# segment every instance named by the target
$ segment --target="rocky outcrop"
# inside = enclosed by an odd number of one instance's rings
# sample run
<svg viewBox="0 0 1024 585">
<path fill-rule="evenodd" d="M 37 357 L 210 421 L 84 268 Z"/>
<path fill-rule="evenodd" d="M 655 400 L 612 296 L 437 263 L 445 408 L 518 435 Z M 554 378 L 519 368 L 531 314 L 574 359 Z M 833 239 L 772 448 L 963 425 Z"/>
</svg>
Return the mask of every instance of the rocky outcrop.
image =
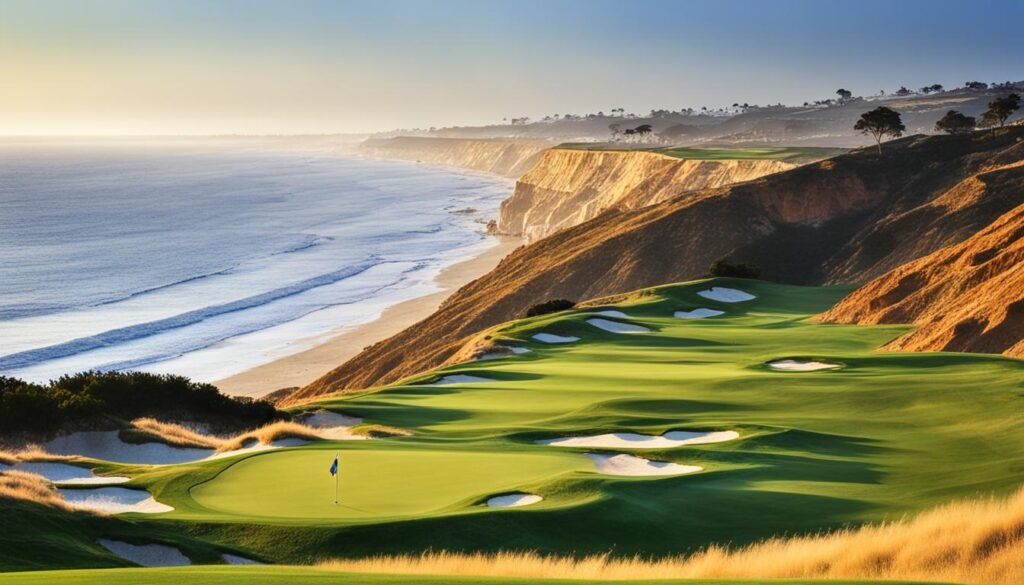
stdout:
<svg viewBox="0 0 1024 585">
<path fill-rule="evenodd" d="M 376 344 L 294 395 L 293 400 L 392 382 L 446 362 L 477 332 L 523 314 L 532 304 L 554 298 L 582 300 L 705 276 L 711 262 L 723 257 L 760 266 L 764 279 L 795 284 L 863 283 L 898 266 L 963 241 L 1024 203 L 1024 165 L 1014 164 L 1024 160 L 1024 127 L 960 136 L 910 137 L 886 144 L 884 157 L 869 148 L 743 183 L 708 190 L 629 211 L 611 209 L 582 224 L 564 230 L 513 252 L 488 274 L 457 291 L 433 315 L 393 337 Z"/>
<path fill-rule="evenodd" d="M 359 152 L 369 156 L 413 161 L 452 166 L 494 174 L 510 178 L 518 178 L 535 164 L 543 150 L 551 146 L 550 142 L 534 140 L 473 139 L 426 137 L 396 137 L 390 138 L 368 139 L 360 145 Z"/>
<path fill-rule="evenodd" d="M 688 160 L 647 151 L 621 151 L 554 148 L 544 152 L 537 163 L 518 181 L 513 195 L 502 204 L 498 228 L 501 232 L 525 237 L 532 242 L 561 230 L 590 220 L 606 210 L 614 207 L 627 210 L 648 206 L 682 194 L 754 179 L 769 174 L 794 168 L 794 164 L 773 160 Z"/>
<path fill-rule="evenodd" d="M 984 230 L 962 242 L 898 267 L 865 285 L 818 318 L 821 322 L 868 324 L 893 323 L 912 323 L 918 326 L 915 330 L 890 342 L 884 349 L 900 351 L 961 351 L 1005 354 L 1024 359 L 1024 203 L 999 218 Z"/>
</svg>

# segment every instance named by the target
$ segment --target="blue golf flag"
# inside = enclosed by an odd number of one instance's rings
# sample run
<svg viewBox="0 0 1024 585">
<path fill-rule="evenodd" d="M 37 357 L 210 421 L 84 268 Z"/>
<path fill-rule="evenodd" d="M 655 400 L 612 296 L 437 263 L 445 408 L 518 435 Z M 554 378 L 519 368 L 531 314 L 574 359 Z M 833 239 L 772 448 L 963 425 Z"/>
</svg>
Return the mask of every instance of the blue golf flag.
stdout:
<svg viewBox="0 0 1024 585">
<path fill-rule="evenodd" d="M 334 476 L 337 474 L 338 470 L 339 460 L 338 461 L 338 456 L 337 454 L 329 470 L 331 475 Z"/>
</svg>

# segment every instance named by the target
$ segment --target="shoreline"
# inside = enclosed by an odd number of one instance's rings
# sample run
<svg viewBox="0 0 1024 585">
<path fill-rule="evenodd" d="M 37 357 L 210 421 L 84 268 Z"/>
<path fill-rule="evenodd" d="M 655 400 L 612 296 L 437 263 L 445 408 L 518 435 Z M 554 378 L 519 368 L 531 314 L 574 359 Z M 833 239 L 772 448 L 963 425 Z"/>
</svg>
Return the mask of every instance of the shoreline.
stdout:
<svg viewBox="0 0 1024 585">
<path fill-rule="evenodd" d="M 339 332 L 325 341 L 305 350 L 268 362 L 211 383 L 227 395 L 259 397 L 281 389 L 304 386 L 344 363 L 368 346 L 392 336 L 429 316 L 456 290 L 490 271 L 506 256 L 525 242 L 522 238 L 506 236 L 493 236 L 498 242 L 476 256 L 444 268 L 433 281 L 442 289 L 431 294 L 401 302 L 385 309 L 377 319 Z"/>
</svg>

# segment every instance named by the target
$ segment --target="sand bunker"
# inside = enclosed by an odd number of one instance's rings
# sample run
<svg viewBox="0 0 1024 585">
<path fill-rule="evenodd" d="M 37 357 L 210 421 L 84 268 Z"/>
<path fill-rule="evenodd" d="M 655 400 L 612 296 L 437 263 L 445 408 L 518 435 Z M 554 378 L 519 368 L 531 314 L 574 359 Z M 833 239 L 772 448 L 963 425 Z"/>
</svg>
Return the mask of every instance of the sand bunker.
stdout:
<svg viewBox="0 0 1024 585">
<path fill-rule="evenodd" d="M 724 314 L 724 311 L 707 308 L 700 308 L 690 311 L 677 311 L 674 313 L 674 317 L 682 319 L 700 319 L 717 316 Z"/>
<path fill-rule="evenodd" d="M 122 476 L 95 476 L 91 469 L 62 463 L 44 462 L 20 462 L 13 466 L 0 465 L 0 471 L 10 469 L 38 474 L 51 482 L 59 484 L 114 484 L 128 482 L 130 478 Z"/>
<path fill-rule="evenodd" d="M 772 369 L 783 371 L 794 371 L 803 372 L 835 369 L 843 367 L 839 364 L 809 360 L 788 359 L 769 361 L 766 365 Z"/>
<path fill-rule="evenodd" d="M 611 456 L 602 454 L 586 454 L 594 463 L 599 473 L 620 476 L 670 476 L 687 474 L 700 471 L 704 468 L 697 466 L 683 465 L 671 462 L 653 461 L 631 455 L 621 454 Z"/>
<path fill-rule="evenodd" d="M 492 497 L 487 500 L 487 506 L 497 508 L 519 507 L 534 504 L 544 500 L 541 496 L 523 493 L 514 493 L 505 495 Z"/>
<path fill-rule="evenodd" d="M 61 436 L 43 445 L 44 450 L 50 453 L 64 455 L 78 455 L 89 458 L 122 463 L 143 464 L 174 464 L 201 460 L 213 454 L 213 449 L 173 447 L 164 443 L 152 442 L 137 444 L 126 443 L 119 438 L 118 431 L 87 431 Z"/>
<path fill-rule="evenodd" d="M 223 553 L 222 557 L 225 563 L 233 565 L 263 565 L 264 563 L 244 557 L 227 553 Z"/>
<path fill-rule="evenodd" d="M 747 301 L 757 298 L 754 295 L 735 289 L 723 287 L 714 287 L 696 293 L 704 298 L 721 302 L 732 303 Z"/>
<path fill-rule="evenodd" d="M 541 444 L 564 447 L 613 448 L 637 449 L 670 448 L 691 445 L 711 444 L 734 440 L 740 437 L 736 431 L 701 432 L 681 431 L 670 431 L 660 436 L 631 433 L 611 433 L 591 436 L 569 437 L 536 441 Z"/>
<path fill-rule="evenodd" d="M 638 325 L 625 323 L 597 318 L 587 319 L 586 322 L 591 325 L 606 331 L 616 333 L 630 334 L 651 332 L 649 328 Z"/>
<path fill-rule="evenodd" d="M 273 441 L 269 444 L 260 443 L 255 438 L 247 442 L 245 447 L 238 449 L 213 454 L 205 458 L 212 460 L 243 454 L 247 454 L 276 449 L 288 447 L 295 447 L 309 444 L 309 440 L 294 438 L 286 438 Z"/>
<path fill-rule="evenodd" d="M 496 381 L 493 379 L 470 375 L 455 374 L 444 376 L 439 380 L 427 385 L 446 385 L 468 383 L 487 383 Z"/>
<path fill-rule="evenodd" d="M 617 310 L 602 310 L 595 313 L 597 314 L 610 317 L 624 318 L 628 318 L 630 316 L 625 313 L 621 311 Z"/>
<path fill-rule="evenodd" d="M 323 409 L 304 415 L 300 422 L 316 429 L 322 438 L 333 440 L 364 440 L 368 438 L 364 435 L 356 434 L 351 431 L 352 427 L 362 423 L 362 418 L 349 416 Z"/>
<path fill-rule="evenodd" d="M 569 343 L 575 342 L 580 340 L 580 337 L 566 336 L 562 336 L 546 333 L 539 333 L 532 336 L 535 340 L 550 344 Z"/>
<path fill-rule="evenodd" d="M 104 487 L 91 489 L 59 489 L 60 493 L 67 502 L 77 508 L 117 514 L 131 512 L 150 514 L 172 511 L 173 507 L 157 502 L 147 491 L 117 487 Z"/>
<path fill-rule="evenodd" d="M 177 548 L 165 545 L 157 544 L 136 545 L 120 541 L 100 539 L 99 543 L 105 548 L 116 555 L 142 566 L 147 567 L 179 566 L 190 565 L 191 561 Z"/>
<path fill-rule="evenodd" d="M 487 360 L 498 359 L 508 357 L 511 353 L 516 355 L 528 353 L 532 350 L 523 347 L 509 346 L 495 346 L 499 351 L 495 351 L 481 355 L 476 358 L 478 360 Z"/>
</svg>

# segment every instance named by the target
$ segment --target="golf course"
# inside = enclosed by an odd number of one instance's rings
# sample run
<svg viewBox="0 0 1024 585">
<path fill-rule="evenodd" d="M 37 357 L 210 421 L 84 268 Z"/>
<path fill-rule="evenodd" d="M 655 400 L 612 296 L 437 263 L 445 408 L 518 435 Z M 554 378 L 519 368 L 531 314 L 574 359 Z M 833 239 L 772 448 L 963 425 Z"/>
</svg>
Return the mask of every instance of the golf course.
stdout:
<svg viewBox="0 0 1024 585">
<path fill-rule="evenodd" d="M 990 355 L 879 352 L 875 349 L 907 327 L 824 325 L 810 319 L 843 297 L 850 289 L 776 285 L 753 280 L 720 278 L 643 290 L 564 311 L 506 323 L 479 334 L 480 356 L 396 384 L 301 405 L 294 412 L 327 410 L 410 433 L 364 440 L 326 441 L 171 465 L 149 466 L 92 461 L 96 473 L 131 478 L 121 487 L 146 490 L 171 512 L 118 514 L 120 539 L 176 547 L 197 563 L 217 562 L 224 551 L 267 564 L 305 564 L 326 559 L 437 550 L 476 552 L 530 550 L 552 554 L 672 555 L 696 552 L 710 544 L 745 545 L 779 534 L 798 535 L 901 518 L 945 502 L 979 493 L 1006 496 L 1017 487 L 1024 430 L 1019 414 L 1024 363 Z M 258 567 L 165 569 L 146 573 L 151 582 L 173 581 L 177 571 L 191 571 L 192 582 L 228 582 L 236 574 L 247 582 L 318 582 L 324 571 Z M 110 536 L 112 519 L 78 520 L 74 530 Z M 118 582 L 93 571 L 61 575 L 62 582 Z M 44 574 L 8 574 L 1 583 L 38 583 Z M 434 583 L 424 578 L 403 578 L 402 583 Z M 338 475 L 328 473 L 337 454 Z M 378 577 L 360 582 L 398 582 Z"/>
</svg>

